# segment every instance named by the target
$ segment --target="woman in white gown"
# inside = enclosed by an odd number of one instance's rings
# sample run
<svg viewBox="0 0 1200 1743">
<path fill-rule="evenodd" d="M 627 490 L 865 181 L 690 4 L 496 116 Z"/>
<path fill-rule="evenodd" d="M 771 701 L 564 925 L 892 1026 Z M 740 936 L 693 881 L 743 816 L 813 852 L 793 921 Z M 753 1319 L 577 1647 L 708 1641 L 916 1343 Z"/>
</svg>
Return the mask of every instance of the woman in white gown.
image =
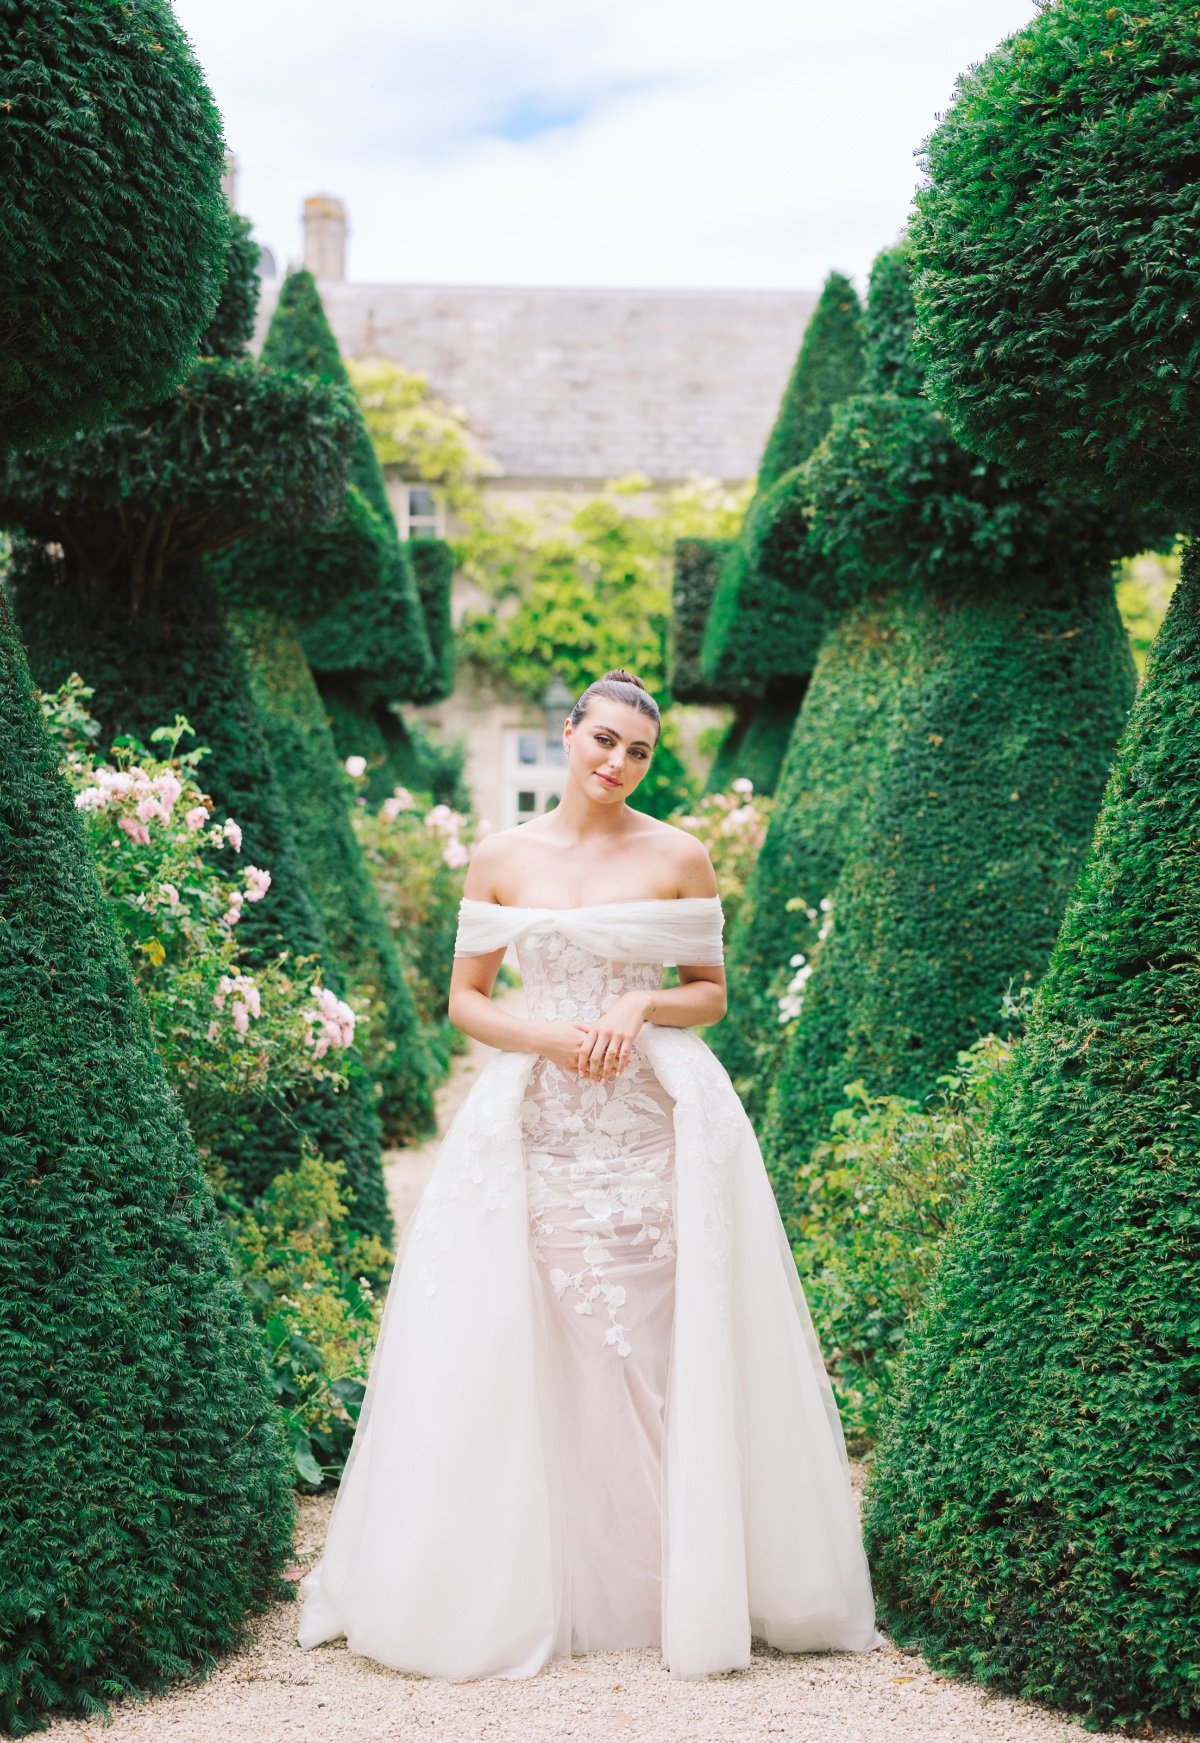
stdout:
<svg viewBox="0 0 1200 1743">
<path fill-rule="evenodd" d="M 554 812 L 488 838 L 473 857 L 460 916 L 450 1007 L 458 1027 L 498 1049 L 463 1102 L 400 1247 L 358 1426 L 320 1563 L 302 1580 L 301 1646 L 345 1636 L 350 1649 L 399 1670 L 455 1678 L 528 1675 L 572 1652 L 658 1645 L 674 1676 L 701 1676 L 748 1665 L 752 1634 L 785 1651 L 864 1650 L 876 1644 L 872 1598 L 837 1412 L 753 1131 L 723 1069 L 693 1030 L 724 1014 L 720 903 L 708 854 L 693 837 L 628 809 L 659 736 L 658 710 L 637 679 L 618 671 L 588 687 L 565 724 L 566 791 Z M 495 975 L 508 944 L 515 943 L 530 1015 L 521 1018 L 490 1004 Z M 663 965 L 677 965 L 679 987 L 660 988 Z"/>
</svg>

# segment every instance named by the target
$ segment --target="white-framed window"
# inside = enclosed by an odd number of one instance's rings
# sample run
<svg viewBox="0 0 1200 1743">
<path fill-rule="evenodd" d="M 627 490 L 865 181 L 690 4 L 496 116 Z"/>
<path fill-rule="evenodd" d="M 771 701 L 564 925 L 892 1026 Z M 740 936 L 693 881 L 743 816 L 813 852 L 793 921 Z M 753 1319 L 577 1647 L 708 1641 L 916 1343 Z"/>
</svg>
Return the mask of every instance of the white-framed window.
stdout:
<svg viewBox="0 0 1200 1743">
<path fill-rule="evenodd" d="M 398 521 L 400 539 L 443 538 L 445 530 L 445 507 L 440 494 L 426 484 L 405 484 L 401 486 Z"/>
<path fill-rule="evenodd" d="M 538 728 L 512 728 L 505 731 L 503 827 L 508 827 L 553 808 L 561 798 L 564 778 L 565 750 L 560 737 L 548 737 Z"/>
</svg>

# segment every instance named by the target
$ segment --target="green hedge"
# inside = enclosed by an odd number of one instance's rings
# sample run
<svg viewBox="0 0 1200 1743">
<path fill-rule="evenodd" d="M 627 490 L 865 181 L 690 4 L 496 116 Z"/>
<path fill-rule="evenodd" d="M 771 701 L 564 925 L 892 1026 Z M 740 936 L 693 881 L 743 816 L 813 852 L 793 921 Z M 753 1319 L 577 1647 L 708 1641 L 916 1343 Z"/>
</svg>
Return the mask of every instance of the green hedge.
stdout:
<svg viewBox="0 0 1200 1743">
<path fill-rule="evenodd" d="M 301 860 L 290 809 L 271 764 L 244 660 L 230 634 L 220 602 L 199 566 L 178 576 L 159 599 L 159 609 L 130 634 L 127 612 L 104 593 L 90 599 L 68 578 L 57 577 L 40 552 L 18 545 L 12 586 L 20 624 L 38 684 L 50 690 L 78 670 L 97 691 L 92 706 L 110 736 L 125 732 L 143 738 L 181 711 L 212 754 L 202 766 L 202 778 L 219 807 L 234 817 L 243 829 L 242 860 L 269 868 L 274 882 L 265 901 L 247 906 L 242 924 L 244 939 L 267 957 L 282 951 L 321 957 L 326 983 L 343 997 L 346 986 L 319 917 Z M 220 1154 L 234 1181 L 252 1200 L 265 1190 L 279 1169 L 296 1165 L 307 1137 L 331 1160 L 343 1160 L 356 1202 L 351 1209 L 351 1226 L 390 1241 L 393 1232 L 381 1167 L 381 1136 L 371 1088 L 356 1050 L 350 1050 L 350 1082 L 340 1094 L 326 1083 L 281 1105 L 261 1105 Z"/>
<path fill-rule="evenodd" d="M 1200 1415 L 1197 1411 L 1196 1281 L 1200 1226 L 1195 1170 L 1200 1153 L 1200 839 L 1200 563 L 1192 546 L 1117 758 L 1093 843 L 1004 1092 L 977 1187 L 951 1229 L 931 1296 L 913 1334 L 895 1410 L 870 1483 L 867 1530 L 883 1621 L 897 1639 L 918 1642 L 936 1666 L 1088 1713 L 1094 1722 L 1196 1719 L 1200 1668 L 1194 1617 L 1200 1612 Z"/>
<path fill-rule="evenodd" d="M 764 683 L 805 679 L 811 671 L 820 638 L 820 621 L 813 623 L 786 575 L 763 560 L 772 542 L 769 529 L 775 513 L 769 497 L 774 485 L 804 461 L 826 433 L 834 406 L 860 387 L 862 375 L 862 312 L 852 284 L 839 273 L 830 273 L 808 326 L 759 469 L 756 493 L 738 539 L 733 543 L 718 581 L 708 619 L 701 654 L 702 675 L 710 684 L 723 686 L 726 698 L 761 695 Z"/>
<path fill-rule="evenodd" d="M 668 660 L 668 685 L 673 701 L 685 703 L 720 703 L 729 700 L 729 691 L 718 676 L 713 684 L 705 680 L 700 669 L 700 655 L 708 617 L 719 576 L 733 543 L 729 540 L 686 538 L 675 541 L 673 552 L 672 600 Z"/>
<path fill-rule="evenodd" d="M 827 1130 L 847 1083 L 861 1078 L 874 1094 L 923 1095 L 963 1048 L 987 1031 L 1006 1032 L 1001 1006 L 1006 988 L 1037 980 L 1047 960 L 1090 839 L 1114 750 L 1133 696 L 1135 675 L 1107 564 L 1081 558 L 1056 576 L 1014 572 L 1005 589 L 943 591 L 903 602 L 910 656 L 880 777 L 834 888 L 833 932 L 821 948 L 800 1014 L 786 1039 L 772 1087 L 765 1137 L 769 1165 L 788 1203 L 792 1176 Z"/>
<path fill-rule="evenodd" d="M 37 444 L 98 422 L 128 405 L 167 393 L 186 371 L 219 299 L 227 239 L 227 211 L 221 188 L 223 145 L 220 117 L 189 44 L 165 0 L 131 0 L 118 7 L 95 0 L 4 0 L 0 8 L 0 111 L 4 116 L 4 151 L 0 193 L 0 447 Z"/>
<path fill-rule="evenodd" d="M 410 539 L 405 546 L 413 571 L 431 652 L 431 669 L 428 679 L 412 697 L 415 702 L 429 704 L 445 700 L 453 693 L 456 673 L 456 648 L 452 609 L 452 589 L 455 570 L 454 550 L 448 542 L 438 539 Z"/>
<path fill-rule="evenodd" d="M 757 794 L 768 796 L 775 792 L 803 691 L 803 684 L 797 683 L 791 696 L 768 696 L 758 708 L 734 719 L 723 738 L 708 774 L 705 790 L 710 792 L 723 791 L 737 778 L 750 778 Z"/>
<path fill-rule="evenodd" d="M 379 1089 L 379 1111 L 385 1140 L 396 1145 L 429 1135 L 434 1126 L 431 1063 L 398 948 L 373 889 L 349 816 L 347 784 L 317 689 L 294 628 L 270 613 L 237 616 L 234 628 L 247 653 L 253 695 L 280 790 L 288 809 L 299 852 L 329 946 L 353 988 L 370 995 L 377 1012 L 363 1045 L 366 1064 Z"/>
<path fill-rule="evenodd" d="M 318 685 L 339 758 L 361 754 L 369 763 L 364 794 L 370 805 L 378 805 L 399 786 L 431 795 L 432 799 L 467 814 L 473 806 L 465 778 L 465 743 L 460 740 L 447 742 L 427 731 L 418 720 L 406 720 L 383 702 L 364 704 L 355 683 L 326 678 Z"/>
<path fill-rule="evenodd" d="M 1178 0 L 1114 5 L 1105 0 L 1057 0 L 959 81 L 953 105 L 925 148 L 929 186 L 920 192 L 912 231 L 930 395 L 942 404 L 965 442 L 1008 463 L 1167 507 L 1189 527 L 1200 509 L 1199 329 L 1193 315 L 1200 248 L 1200 179 L 1195 158 L 1200 59 L 1194 9 Z"/>
<path fill-rule="evenodd" d="M 749 888 L 728 944 L 728 1011 L 712 1040 L 756 1126 L 765 1118 L 768 1094 L 788 1032 L 780 1022 L 778 998 L 795 971 L 789 966 L 794 954 L 810 956 L 818 928 L 807 912 L 833 893 L 844 860 L 856 840 L 885 766 L 907 662 L 913 655 L 908 605 L 893 592 L 883 591 L 837 619 L 821 647 L 803 705 L 795 721 L 775 793 L 775 806 Z M 772 1180 L 781 1206 L 789 1205 L 789 1180 Z"/>
<path fill-rule="evenodd" d="M 176 1097 L 170 1091 L 30 684 L 25 659 L 0 594 L 0 1033 L 0 1222 L 4 1231 L 0 1272 L 0 1411 L 4 1420 L 5 1482 L 0 1511 L 0 1729 L 22 1736 L 56 1712 L 93 1717 L 106 1699 L 203 1671 L 242 1636 L 244 1614 L 276 1596 L 292 1530 L 290 1462 L 268 1389 L 260 1342 L 231 1271 L 214 1205 Z"/>
<path fill-rule="evenodd" d="M 251 222 L 244 216 L 230 209 L 228 216 L 228 238 L 224 266 L 224 281 L 220 299 L 214 318 L 200 340 L 199 354 L 229 359 L 245 357 L 253 336 L 261 287 L 258 272 L 261 252 L 251 233 Z"/>
</svg>

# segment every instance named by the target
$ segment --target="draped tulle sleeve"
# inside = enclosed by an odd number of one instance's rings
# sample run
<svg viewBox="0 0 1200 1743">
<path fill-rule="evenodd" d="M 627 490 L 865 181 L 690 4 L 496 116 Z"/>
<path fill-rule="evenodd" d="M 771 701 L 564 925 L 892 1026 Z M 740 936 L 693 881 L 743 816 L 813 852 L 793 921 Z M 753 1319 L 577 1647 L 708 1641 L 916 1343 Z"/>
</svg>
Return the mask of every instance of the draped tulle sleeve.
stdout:
<svg viewBox="0 0 1200 1743">
<path fill-rule="evenodd" d="M 461 900 L 455 955 L 480 955 L 503 949 L 529 931 L 550 927 L 559 930 L 580 948 L 610 959 L 692 966 L 720 965 L 723 960 L 722 934 L 723 918 L 719 896 L 670 899 L 650 898 L 563 909 L 507 906 L 468 898 Z"/>
</svg>

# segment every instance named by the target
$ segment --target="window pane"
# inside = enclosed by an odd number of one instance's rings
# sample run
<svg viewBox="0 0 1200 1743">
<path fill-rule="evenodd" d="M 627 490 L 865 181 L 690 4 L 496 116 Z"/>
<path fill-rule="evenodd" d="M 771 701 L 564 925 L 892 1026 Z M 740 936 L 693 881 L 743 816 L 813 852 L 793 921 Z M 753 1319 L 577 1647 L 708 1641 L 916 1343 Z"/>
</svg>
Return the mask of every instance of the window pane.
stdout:
<svg viewBox="0 0 1200 1743">
<path fill-rule="evenodd" d="M 523 765 L 536 765 L 539 761 L 539 740 L 533 735 L 521 734 L 518 739 L 518 761 Z"/>
<path fill-rule="evenodd" d="M 536 809 L 536 796 L 534 792 L 522 790 L 518 792 L 518 802 L 517 806 L 519 814 L 533 814 Z"/>
<path fill-rule="evenodd" d="M 565 746 L 561 740 L 548 738 L 545 742 L 545 760 L 548 765 L 561 766 L 566 763 L 566 751 Z"/>
<path fill-rule="evenodd" d="M 552 793 L 546 796 L 544 811 L 549 811 L 556 807 L 560 800 L 560 795 L 556 793 Z"/>
<path fill-rule="evenodd" d="M 410 522 L 417 518 L 431 521 L 436 525 L 437 513 L 436 499 L 429 489 L 422 487 L 414 487 L 408 489 L 408 511 Z"/>
</svg>

